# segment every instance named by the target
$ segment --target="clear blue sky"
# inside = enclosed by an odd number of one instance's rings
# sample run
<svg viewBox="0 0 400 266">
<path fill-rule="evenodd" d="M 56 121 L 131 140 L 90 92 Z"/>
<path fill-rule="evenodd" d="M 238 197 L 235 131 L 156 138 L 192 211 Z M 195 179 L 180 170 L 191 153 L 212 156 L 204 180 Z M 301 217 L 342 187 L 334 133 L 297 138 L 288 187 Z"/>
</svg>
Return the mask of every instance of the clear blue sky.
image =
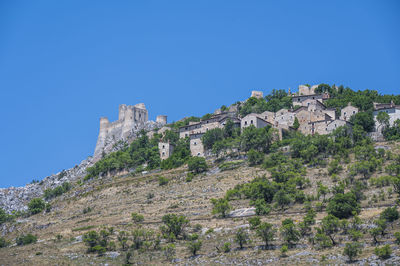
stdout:
<svg viewBox="0 0 400 266">
<path fill-rule="evenodd" d="M 214 1 L 31 1 L 5 0 L 0 2 L 0 109 L 1 117 L 0 140 L 0 187 L 19 186 L 75 165 L 93 153 L 98 133 L 99 118 L 107 115 L 111 121 L 117 118 L 119 104 L 145 103 L 153 120 L 157 114 L 167 114 L 170 122 L 191 115 L 200 115 L 213 111 L 222 105 L 245 99 L 253 89 L 262 90 L 266 93 L 273 89 L 294 88 L 303 83 L 317 83 L 342 84 L 355 89 L 375 89 L 383 93 L 400 93 L 400 1 Z"/>
</svg>

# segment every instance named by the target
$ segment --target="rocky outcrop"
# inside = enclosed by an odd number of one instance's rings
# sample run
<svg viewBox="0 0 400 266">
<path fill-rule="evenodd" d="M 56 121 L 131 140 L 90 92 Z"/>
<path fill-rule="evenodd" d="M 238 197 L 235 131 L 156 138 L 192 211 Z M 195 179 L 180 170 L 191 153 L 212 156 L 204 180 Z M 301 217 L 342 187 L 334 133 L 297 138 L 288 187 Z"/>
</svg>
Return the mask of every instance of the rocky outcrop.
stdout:
<svg viewBox="0 0 400 266">
<path fill-rule="evenodd" d="M 54 174 L 43 179 L 41 182 L 37 183 L 29 184 L 23 187 L 18 187 L 0 188 L 0 207 L 7 211 L 9 214 L 13 211 L 23 211 L 27 210 L 27 203 L 33 198 L 37 197 L 41 197 L 46 189 L 50 188 L 54 188 L 66 182 L 71 182 L 76 180 L 86 175 L 86 168 L 91 165 L 92 161 L 92 157 L 89 157 L 78 165 L 70 169 L 62 171 L 56 174 Z"/>
<path fill-rule="evenodd" d="M 93 157 L 89 157 L 85 160 L 84 160 L 78 165 L 70 169 L 62 171 L 47 177 L 38 183 L 29 184 L 23 187 L 18 187 L 0 188 L 0 207 L 10 213 L 13 211 L 26 211 L 28 202 L 33 198 L 39 197 L 43 196 L 44 191 L 49 188 L 54 188 L 66 182 L 72 182 L 84 177 L 86 174 L 86 169 L 96 162 Z M 163 123 L 151 121 L 147 121 L 147 122 L 134 126 L 125 138 L 117 138 L 110 136 L 105 139 L 103 151 L 106 154 L 119 150 L 123 148 L 139 136 L 140 131 L 145 130 L 147 133 L 163 126 Z"/>
</svg>

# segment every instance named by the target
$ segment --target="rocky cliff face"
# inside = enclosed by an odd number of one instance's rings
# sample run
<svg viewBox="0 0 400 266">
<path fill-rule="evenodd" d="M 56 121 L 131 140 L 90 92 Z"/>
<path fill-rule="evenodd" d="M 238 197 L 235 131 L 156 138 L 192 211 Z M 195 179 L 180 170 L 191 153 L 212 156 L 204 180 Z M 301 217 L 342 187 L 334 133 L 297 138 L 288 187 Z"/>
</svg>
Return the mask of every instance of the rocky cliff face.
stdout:
<svg viewBox="0 0 400 266">
<path fill-rule="evenodd" d="M 86 169 L 97 161 L 92 157 L 88 157 L 79 164 L 72 168 L 50 176 L 46 177 L 38 183 L 29 184 L 23 187 L 0 188 L 0 207 L 10 213 L 13 211 L 23 211 L 27 210 L 27 203 L 33 198 L 39 197 L 43 196 L 44 190 L 57 187 L 65 182 L 72 182 L 84 177 L 86 174 Z M 133 141 L 138 135 L 141 130 L 149 132 L 157 128 L 162 127 L 162 123 L 152 121 L 148 121 L 138 126 L 134 127 L 126 138 L 106 137 L 104 145 L 104 153 L 107 154 L 118 150 L 124 147 L 125 144 Z"/>
<path fill-rule="evenodd" d="M 23 187 L 0 188 L 0 207 L 4 209 L 9 213 L 13 211 L 23 211 L 27 210 L 27 203 L 33 198 L 37 197 L 41 197 L 46 189 L 50 188 L 54 188 L 66 182 L 71 182 L 76 180 L 82 177 L 86 174 L 86 168 L 92 164 L 92 157 L 87 158 L 89 159 L 84 160 L 78 165 L 72 168 L 44 178 L 41 182 L 37 183 L 29 184 Z"/>
</svg>

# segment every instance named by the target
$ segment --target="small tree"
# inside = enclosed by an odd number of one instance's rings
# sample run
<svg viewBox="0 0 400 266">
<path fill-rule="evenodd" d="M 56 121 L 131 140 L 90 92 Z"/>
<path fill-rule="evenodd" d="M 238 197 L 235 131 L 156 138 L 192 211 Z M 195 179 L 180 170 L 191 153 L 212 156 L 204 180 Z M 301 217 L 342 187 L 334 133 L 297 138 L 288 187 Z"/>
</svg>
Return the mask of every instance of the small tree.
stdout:
<svg viewBox="0 0 400 266">
<path fill-rule="evenodd" d="M 121 246 L 121 248 L 123 251 L 127 250 L 128 246 L 128 242 L 127 244 L 128 239 L 128 235 L 126 231 L 120 231 L 117 237 L 118 240 Z"/>
<path fill-rule="evenodd" d="M 348 257 L 350 262 L 353 262 L 356 257 L 362 253 L 362 248 L 361 244 L 357 242 L 352 242 L 354 243 L 346 243 L 343 253 L 343 255 L 349 256 Z"/>
<path fill-rule="evenodd" d="M 193 256 L 196 256 L 197 252 L 201 249 L 202 243 L 202 241 L 198 240 L 191 240 L 188 245 L 188 249 Z"/>
<path fill-rule="evenodd" d="M 201 157 L 193 157 L 189 159 L 188 163 L 188 167 L 189 171 L 191 171 L 197 174 L 201 173 L 207 170 L 208 168 L 205 158 Z"/>
<path fill-rule="evenodd" d="M 281 188 L 274 196 L 274 201 L 275 201 L 277 206 L 281 208 L 282 210 L 288 205 L 291 203 L 291 199 L 289 195 L 282 189 Z"/>
<path fill-rule="evenodd" d="M 296 116 L 292 127 L 296 130 L 298 130 L 298 129 L 300 126 L 300 124 L 297 117 Z"/>
<path fill-rule="evenodd" d="M 347 218 L 351 217 L 354 213 L 359 213 L 360 209 L 360 207 L 358 203 L 354 194 L 350 192 L 343 194 L 339 193 L 334 195 L 330 200 L 327 207 L 327 212 L 341 219 L 343 218 Z"/>
<path fill-rule="evenodd" d="M 336 242 L 334 241 L 334 237 L 337 232 L 339 231 L 340 225 L 340 220 L 336 217 L 332 215 L 328 215 L 322 219 L 321 227 L 321 231 L 327 235 L 331 240 L 333 245 L 336 245 Z"/>
<path fill-rule="evenodd" d="M 249 165 L 252 166 L 258 165 L 262 163 L 263 162 L 264 154 L 253 149 L 250 149 L 247 153 L 248 158 L 249 162 Z"/>
<path fill-rule="evenodd" d="M 221 217 L 224 218 L 228 215 L 227 214 L 231 209 L 232 208 L 228 200 L 224 198 L 219 198 L 221 199 L 211 199 L 211 204 L 212 202 L 213 206 L 212 214 L 221 214 Z"/>
<path fill-rule="evenodd" d="M 244 228 L 239 228 L 239 229 L 236 233 L 235 238 L 235 242 L 239 244 L 241 250 L 242 248 L 243 250 L 243 245 L 248 243 L 250 239 L 249 240 L 249 236 L 247 232 Z"/>
<path fill-rule="evenodd" d="M 138 223 L 143 222 L 144 218 L 144 216 L 140 214 L 136 213 L 132 213 L 131 215 L 132 219 L 135 223 Z"/>
<path fill-rule="evenodd" d="M 391 248 L 389 244 L 386 245 L 380 248 L 378 247 L 376 247 L 374 251 L 375 255 L 379 257 L 381 259 L 385 259 L 383 260 L 390 258 L 392 252 Z"/>
<path fill-rule="evenodd" d="M 30 244 L 38 242 L 37 241 L 37 237 L 29 233 L 25 235 L 21 235 L 16 238 L 16 243 L 18 246 Z"/>
<path fill-rule="evenodd" d="M 183 215 L 178 216 L 175 214 L 167 214 L 162 217 L 162 220 L 165 225 L 165 226 L 161 228 L 161 230 L 164 234 L 165 235 L 169 236 L 171 234 L 176 238 L 183 233 L 185 227 L 189 224 L 189 220 Z"/>
<path fill-rule="evenodd" d="M 294 224 L 293 220 L 289 219 L 285 219 L 282 223 L 282 227 L 280 229 L 281 235 L 286 243 L 289 245 L 287 246 L 291 246 L 300 240 L 300 233 L 296 228 L 295 224 Z"/>
<path fill-rule="evenodd" d="M 256 230 L 257 236 L 258 236 L 263 240 L 265 244 L 265 248 L 267 248 L 268 247 L 270 242 L 273 241 L 275 234 L 277 230 L 275 228 L 274 229 L 272 224 L 265 222 L 263 222 L 258 226 Z"/>
<path fill-rule="evenodd" d="M 171 243 L 167 245 L 162 248 L 163 251 L 165 256 L 167 259 L 168 260 L 172 260 L 175 256 L 175 245 Z"/>
<path fill-rule="evenodd" d="M 42 200 L 44 199 L 38 198 L 33 198 L 28 204 L 28 209 L 31 214 L 36 214 L 41 212 L 45 209 L 46 205 L 46 203 Z"/>
<path fill-rule="evenodd" d="M 388 207 L 380 214 L 380 218 L 387 221 L 387 222 L 391 223 L 398 219 L 399 219 L 399 213 L 396 208 L 397 207 Z"/>
</svg>

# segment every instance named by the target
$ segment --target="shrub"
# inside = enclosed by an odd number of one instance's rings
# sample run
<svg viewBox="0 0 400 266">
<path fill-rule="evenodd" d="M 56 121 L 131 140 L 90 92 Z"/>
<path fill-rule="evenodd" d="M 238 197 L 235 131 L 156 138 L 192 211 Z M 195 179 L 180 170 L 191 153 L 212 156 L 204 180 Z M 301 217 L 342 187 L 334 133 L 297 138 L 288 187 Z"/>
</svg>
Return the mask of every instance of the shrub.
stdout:
<svg viewBox="0 0 400 266">
<path fill-rule="evenodd" d="M 256 209 L 255 208 L 255 213 L 258 215 L 266 215 L 270 213 L 271 209 L 270 205 L 266 203 L 264 199 L 258 199 L 254 201 L 254 205 Z"/>
<path fill-rule="evenodd" d="M 0 208 L 0 225 L 12 219 L 12 215 L 8 215 L 4 209 Z"/>
<path fill-rule="evenodd" d="M 143 222 L 144 218 L 144 216 L 140 214 L 136 213 L 132 213 L 131 215 L 132 219 L 135 223 L 138 223 Z"/>
<path fill-rule="evenodd" d="M 162 176 L 160 176 L 158 180 L 159 181 L 159 185 L 162 186 L 167 185 L 169 181 L 170 180 Z"/>
<path fill-rule="evenodd" d="M 28 204 L 28 209 L 31 214 L 36 214 L 41 212 L 45 209 L 46 205 L 46 203 L 42 200 L 44 199 L 38 198 L 33 198 Z"/>
<path fill-rule="evenodd" d="M 193 172 L 197 174 L 201 173 L 207 170 L 208 168 L 205 158 L 201 157 L 193 157 L 188 160 L 188 167 L 189 171 Z"/>
<path fill-rule="evenodd" d="M 18 246 L 25 245 L 38 242 L 37 241 L 37 237 L 29 233 L 30 234 L 22 235 L 18 236 L 16 239 L 16 243 Z"/>
<path fill-rule="evenodd" d="M 282 245 L 281 250 L 280 248 L 281 253 L 281 257 L 286 257 L 286 254 L 288 250 L 288 246 L 286 245 Z"/>
<path fill-rule="evenodd" d="M 230 252 L 231 248 L 231 243 L 229 242 L 225 242 L 222 249 L 223 249 L 223 252 L 226 253 Z"/>
<path fill-rule="evenodd" d="M 265 247 L 268 247 L 270 242 L 273 241 L 275 234 L 277 230 L 275 228 L 274 229 L 272 224 L 265 222 L 264 222 L 260 224 L 256 230 L 256 232 L 257 236 L 261 238 L 264 242 L 265 243 Z"/>
<path fill-rule="evenodd" d="M 286 242 L 289 247 L 299 241 L 300 237 L 300 233 L 296 228 L 295 224 L 294 224 L 293 220 L 289 219 L 285 219 L 282 223 L 282 228 L 281 226 L 280 231 L 284 241 Z"/>
<path fill-rule="evenodd" d="M 263 162 L 264 154 L 261 152 L 257 152 L 256 150 L 252 149 L 250 149 L 247 153 L 248 158 L 249 162 L 249 165 L 252 166 L 258 165 L 262 163 Z"/>
<path fill-rule="evenodd" d="M 317 233 L 314 238 L 314 239 L 317 249 L 323 249 L 332 247 L 333 245 L 331 240 L 326 234 L 322 233 Z"/>
<path fill-rule="evenodd" d="M 400 245 L 400 232 L 395 232 L 394 235 L 395 239 L 395 243 L 399 245 Z"/>
<path fill-rule="evenodd" d="M 68 182 L 66 182 L 61 185 L 62 186 L 57 186 L 56 188 L 52 189 L 50 188 L 45 190 L 44 193 L 44 197 L 47 201 L 48 200 L 55 197 L 59 196 L 67 192 L 71 189 L 72 185 Z"/>
<path fill-rule="evenodd" d="M 242 248 L 243 250 L 243 245 L 248 243 L 250 239 L 248 234 L 244 228 L 239 228 L 237 232 L 236 233 L 235 238 L 235 242 L 239 244 L 241 250 Z"/>
<path fill-rule="evenodd" d="M 162 249 L 166 258 L 168 259 L 166 260 L 172 260 L 174 258 L 175 254 L 175 245 L 171 243 L 172 244 L 169 244 L 163 247 Z"/>
<path fill-rule="evenodd" d="M 390 258 L 392 252 L 391 248 L 389 244 L 386 245 L 380 248 L 378 247 L 376 247 L 374 251 L 375 255 L 379 257 L 381 259 L 385 259 L 383 260 Z"/>
<path fill-rule="evenodd" d="M 225 218 L 230 209 L 232 208 L 227 199 L 221 198 L 219 199 L 211 199 L 211 204 L 212 202 L 213 206 L 212 214 L 220 214 L 222 218 Z"/>
<path fill-rule="evenodd" d="M 176 214 L 167 214 L 162 217 L 162 220 L 165 226 L 161 227 L 161 231 L 166 235 L 168 236 L 172 234 L 175 238 L 176 238 L 183 233 L 185 227 L 188 225 L 189 221 L 184 215 L 177 216 Z"/>
<path fill-rule="evenodd" d="M 10 244 L 10 242 L 5 239 L 6 238 L 0 237 L 0 248 L 8 247 Z"/>
<path fill-rule="evenodd" d="M 98 253 L 100 256 L 104 254 L 106 252 L 109 242 L 108 243 L 108 238 L 110 234 L 109 232 L 105 230 L 101 230 L 100 234 L 95 231 L 90 231 L 84 234 L 82 239 L 84 243 L 88 246 L 88 252 Z"/>
<path fill-rule="evenodd" d="M 341 219 L 350 217 L 355 213 L 359 213 L 360 209 L 359 205 L 354 194 L 350 192 L 349 192 L 345 194 L 343 194 L 339 193 L 334 195 L 329 202 L 327 208 L 327 212 Z"/>
<path fill-rule="evenodd" d="M 197 252 L 201 249 L 202 243 L 202 241 L 198 240 L 191 240 L 188 245 L 188 249 L 193 256 L 196 256 Z"/>
<path fill-rule="evenodd" d="M 396 208 L 397 207 L 388 207 L 380 214 L 380 218 L 387 221 L 387 222 L 391 222 L 390 223 L 398 219 L 399 219 L 399 213 Z"/>
<path fill-rule="evenodd" d="M 360 254 L 362 253 L 362 248 L 361 244 L 357 242 L 352 242 L 354 243 L 346 243 L 343 253 L 343 255 L 348 256 L 350 262 L 353 262 L 354 258 L 355 258 Z"/>
</svg>

